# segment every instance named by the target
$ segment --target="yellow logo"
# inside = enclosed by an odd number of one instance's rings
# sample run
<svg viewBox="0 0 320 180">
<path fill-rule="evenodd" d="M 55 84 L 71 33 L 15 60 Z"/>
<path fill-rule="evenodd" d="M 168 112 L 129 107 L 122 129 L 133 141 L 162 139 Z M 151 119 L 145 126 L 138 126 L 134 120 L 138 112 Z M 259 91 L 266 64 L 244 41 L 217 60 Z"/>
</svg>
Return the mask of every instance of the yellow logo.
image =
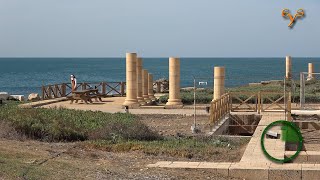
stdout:
<svg viewBox="0 0 320 180">
<path fill-rule="evenodd" d="M 298 9 L 295 15 L 293 17 L 291 14 L 289 9 L 283 9 L 282 11 L 282 15 L 284 18 L 288 18 L 290 19 L 290 23 L 289 23 L 288 27 L 292 28 L 294 24 L 296 21 L 296 19 L 303 17 L 305 14 L 303 9 Z"/>
</svg>

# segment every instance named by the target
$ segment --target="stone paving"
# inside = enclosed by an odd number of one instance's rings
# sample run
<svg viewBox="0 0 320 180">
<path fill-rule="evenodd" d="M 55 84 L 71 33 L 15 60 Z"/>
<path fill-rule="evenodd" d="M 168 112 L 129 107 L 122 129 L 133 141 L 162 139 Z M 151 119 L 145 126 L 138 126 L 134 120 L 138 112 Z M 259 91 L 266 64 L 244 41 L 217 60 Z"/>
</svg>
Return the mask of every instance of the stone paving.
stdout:
<svg viewBox="0 0 320 180">
<path fill-rule="evenodd" d="M 41 106 L 39 107 L 45 108 L 62 107 L 70 109 L 87 110 L 95 111 L 99 111 L 111 113 L 124 112 L 124 110 L 122 107 L 125 97 L 111 97 L 107 98 L 102 98 L 103 102 L 95 102 L 91 104 L 80 103 L 82 102 L 70 104 L 70 101 L 55 101 L 54 103 L 48 104 L 50 103 L 41 104 Z M 129 109 L 129 112 L 133 114 L 171 114 L 188 115 L 190 116 L 194 114 L 193 106 L 186 106 L 182 109 L 164 109 L 164 106 L 142 106 L 141 108 L 137 109 Z M 200 115 L 208 115 L 208 113 L 206 112 L 204 107 L 200 108 L 202 109 L 197 109 L 197 114 Z M 43 101 L 40 101 L 36 103 L 40 103 Z M 28 107 L 28 104 L 24 105 Z M 202 105 L 198 105 L 198 107 L 200 106 L 204 106 Z"/>
<path fill-rule="evenodd" d="M 148 167 L 163 168 L 196 168 L 200 169 L 205 168 L 212 169 L 218 173 L 227 176 L 239 178 L 257 180 L 255 179 L 275 180 L 279 179 L 284 180 L 288 179 L 293 180 L 299 180 L 320 179 L 320 164 L 313 164 L 291 163 L 281 164 L 275 163 L 266 158 L 262 151 L 260 138 L 263 131 L 266 126 L 275 121 L 284 119 L 284 113 L 264 113 L 250 141 L 247 146 L 242 158 L 241 158 L 240 162 L 233 163 L 229 162 L 220 163 L 210 162 L 181 162 L 161 161 L 154 164 L 149 164 Z M 285 154 L 285 146 L 281 139 L 265 139 L 265 146 L 269 154 L 279 159 L 283 159 Z"/>
</svg>

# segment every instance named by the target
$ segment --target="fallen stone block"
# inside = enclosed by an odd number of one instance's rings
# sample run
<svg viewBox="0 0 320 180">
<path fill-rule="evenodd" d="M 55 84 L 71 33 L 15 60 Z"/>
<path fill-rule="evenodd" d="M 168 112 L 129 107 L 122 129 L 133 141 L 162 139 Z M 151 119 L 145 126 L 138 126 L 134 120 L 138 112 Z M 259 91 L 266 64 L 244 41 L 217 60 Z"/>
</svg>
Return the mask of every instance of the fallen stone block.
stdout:
<svg viewBox="0 0 320 180">
<path fill-rule="evenodd" d="M 32 93 L 28 96 L 28 100 L 31 101 L 36 101 L 40 100 L 40 97 L 38 93 Z"/>
<path fill-rule="evenodd" d="M 12 99 L 17 100 L 22 102 L 26 99 L 24 99 L 24 95 L 10 95 L 10 96 Z"/>
<path fill-rule="evenodd" d="M 10 97 L 9 96 L 8 92 L 0 92 L 0 100 L 6 100 Z"/>
</svg>

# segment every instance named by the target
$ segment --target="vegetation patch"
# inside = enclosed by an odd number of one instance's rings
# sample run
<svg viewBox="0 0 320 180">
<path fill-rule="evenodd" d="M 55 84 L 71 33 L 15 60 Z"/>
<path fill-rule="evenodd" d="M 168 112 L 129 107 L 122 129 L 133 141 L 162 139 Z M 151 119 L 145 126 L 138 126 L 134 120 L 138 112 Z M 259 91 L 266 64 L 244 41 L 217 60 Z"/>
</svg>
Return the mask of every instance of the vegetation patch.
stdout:
<svg viewBox="0 0 320 180">
<path fill-rule="evenodd" d="M 129 152 L 136 151 L 144 153 L 148 155 L 162 155 L 179 158 L 183 158 L 205 160 L 219 160 L 223 155 L 223 160 L 234 161 L 238 161 L 241 156 L 240 152 L 238 148 L 247 144 L 249 140 L 248 138 L 232 138 L 210 137 L 194 137 L 192 138 L 184 138 L 180 139 L 174 138 L 167 138 L 162 140 L 148 141 L 131 141 L 133 140 L 125 141 L 120 139 L 110 140 L 103 140 L 87 141 L 82 143 L 81 146 L 91 149 L 98 149 L 106 151 L 115 152 Z M 228 157 L 224 157 L 227 153 Z"/>
<path fill-rule="evenodd" d="M 213 91 L 210 89 L 200 89 L 202 90 L 197 90 L 196 95 L 196 103 L 205 104 L 207 104 L 211 102 L 213 97 Z M 183 103 L 186 104 L 193 104 L 194 102 L 194 94 L 193 90 L 181 90 L 181 98 Z M 164 95 L 159 98 L 159 102 L 161 103 L 165 103 L 168 101 L 169 97 L 168 95 Z"/>
<path fill-rule="evenodd" d="M 148 127 L 138 120 L 136 120 L 134 114 L 116 113 L 115 114 L 99 112 L 63 109 L 64 108 L 46 109 L 41 108 L 33 109 L 23 109 L 14 104 L 9 104 L 0 107 L 0 121 L 1 129 L 8 129 L 8 127 L 15 130 L 19 134 L 31 138 L 46 141 L 80 141 L 92 139 L 104 139 L 109 140 L 115 138 L 142 140 L 154 140 L 161 137 L 154 132 L 148 129 Z M 1 136 L 9 136 L 5 134 Z"/>
<path fill-rule="evenodd" d="M 248 86 L 250 85 L 228 88 L 226 88 L 226 92 L 235 92 L 240 94 L 243 92 L 258 93 L 259 91 L 272 92 L 284 92 L 284 82 L 278 81 L 280 82 L 271 82 L 268 84 L 260 85 L 256 85 Z M 320 80 L 311 80 L 305 82 L 305 99 L 306 103 L 320 103 Z M 196 93 L 196 103 L 203 104 L 208 104 L 212 101 L 213 93 L 213 89 L 198 89 Z M 299 81 L 286 81 L 286 90 L 292 92 L 292 102 L 298 102 L 300 99 L 300 86 Z M 194 94 L 193 90 L 181 90 L 181 99 L 184 104 L 194 104 Z M 265 95 L 263 98 L 264 103 L 272 103 L 268 98 L 275 99 L 281 98 L 281 94 L 273 94 L 269 95 Z M 159 102 L 162 103 L 166 103 L 169 97 L 170 96 L 167 95 L 160 97 Z M 246 99 L 250 97 L 249 95 L 243 95 L 238 96 L 242 99 Z M 234 103 L 240 103 L 236 98 L 232 98 Z M 252 99 L 246 102 L 250 103 L 256 103 Z"/>
</svg>

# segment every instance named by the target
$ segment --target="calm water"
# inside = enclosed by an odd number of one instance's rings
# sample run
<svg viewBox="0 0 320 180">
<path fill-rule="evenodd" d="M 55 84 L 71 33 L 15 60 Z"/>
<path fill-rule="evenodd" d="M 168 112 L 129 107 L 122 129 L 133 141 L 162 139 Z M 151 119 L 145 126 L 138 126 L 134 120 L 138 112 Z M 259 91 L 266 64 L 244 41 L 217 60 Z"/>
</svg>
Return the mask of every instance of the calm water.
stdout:
<svg viewBox="0 0 320 180">
<path fill-rule="evenodd" d="M 26 95 L 32 92 L 41 92 L 41 85 L 69 82 L 70 74 L 76 74 L 78 82 L 121 81 L 125 81 L 125 58 L 0 58 L 0 91 L 8 92 L 11 94 L 22 94 Z M 181 58 L 181 87 L 193 86 L 193 79 L 192 75 L 204 79 L 198 81 L 207 81 L 209 87 L 212 87 L 213 66 L 226 66 L 226 86 L 233 86 L 244 85 L 251 82 L 258 82 L 263 80 L 278 79 L 283 79 L 285 72 L 285 58 Z M 144 67 L 154 74 L 154 79 L 164 78 L 168 78 L 168 58 L 145 58 L 143 62 Z M 299 79 L 299 72 L 303 71 L 307 71 L 307 63 L 312 61 L 315 65 L 315 71 L 320 71 L 320 58 L 293 58 L 293 71 L 295 79 Z"/>
</svg>

